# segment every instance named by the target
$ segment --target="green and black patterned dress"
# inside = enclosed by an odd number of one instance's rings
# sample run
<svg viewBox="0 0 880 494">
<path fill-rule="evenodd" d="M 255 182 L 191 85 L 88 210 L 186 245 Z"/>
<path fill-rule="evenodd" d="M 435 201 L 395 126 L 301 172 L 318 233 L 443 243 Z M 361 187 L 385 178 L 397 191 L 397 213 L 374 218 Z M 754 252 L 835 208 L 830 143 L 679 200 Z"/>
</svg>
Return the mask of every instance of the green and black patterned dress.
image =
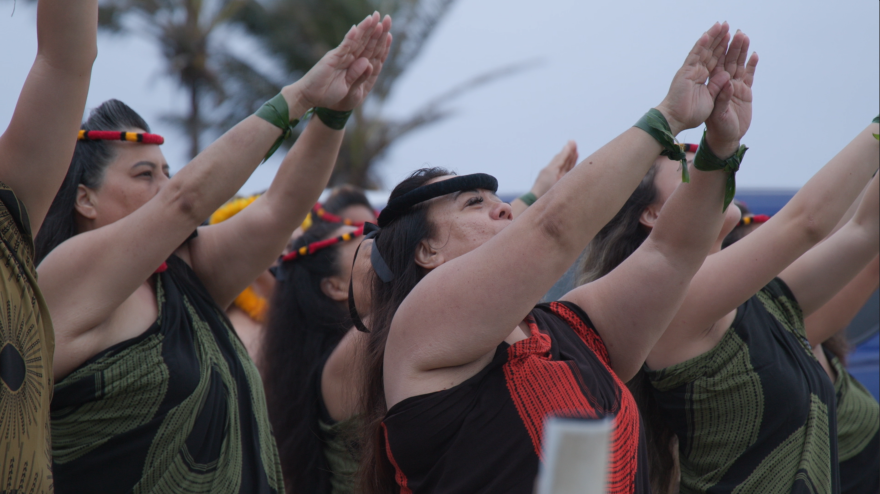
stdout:
<svg viewBox="0 0 880 494">
<path fill-rule="evenodd" d="M 838 359 L 828 350 L 824 349 L 827 358 L 835 370 L 837 377 L 835 384 L 837 399 L 838 445 L 840 468 L 841 488 L 842 494 L 877 494 L 880 490 L 880 405 L 869 392 L 856 380 L 848 372 Z"/>
<path fill-rule="evenodd" d="M 26 209 L 8 186 L 0 182 L 0 473 L 0 494 L 40 494 L 52 492 L 51 438 L 49 424 L 49 411 L 53 387 L 53 375 L 54 333 L 47 307 L 37 285 L 33 239 Z"/>
<path fill-rule="evenodd" d="M 261 379 L 244 347 L 223 315 L 187 264 L 173 255 L 168 261 L 169 270 L 155 276 L 159 313 L 157 320 L 145 333 L 101 352 L 56 384 L 52 408 L 53 454 L 57 493 L 224 493 L 263 494 L 283 492 L 283 483 L 276 445 L 270 429 Z"/>
<path fill-rule="evenodd" d="M 673 427 L 679 439 L 682 493 L 759 493 L 763 494 L 814 493 L 839 494 L 837 428 L 834 386 L 813 354 L 805 333 L 802 313 L 794 297 L 782 280 L 776 279 L 739 307 L 733 324 L 715 348 L 688 361 L 648 374 L 665 420 Z"/>
</svg>

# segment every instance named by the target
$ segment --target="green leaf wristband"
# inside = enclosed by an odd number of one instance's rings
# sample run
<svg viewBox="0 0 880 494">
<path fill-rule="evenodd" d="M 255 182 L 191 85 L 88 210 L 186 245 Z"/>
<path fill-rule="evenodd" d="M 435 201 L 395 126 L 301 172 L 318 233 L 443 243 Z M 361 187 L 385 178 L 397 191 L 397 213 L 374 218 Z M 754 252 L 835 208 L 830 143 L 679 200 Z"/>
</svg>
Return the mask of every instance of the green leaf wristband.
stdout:
<svg viewBox="0 0 880 494">
<path fill-rule="evenodd" d="M 682 166 L 682 180 L 685 184 L 689 182 L 689 175 L 686 154 L 681 147 L 676 141 L 675 137 L 672 133 L 667 120 L 659 110 L 652 108 L 633 126 L 641 129 L 653 137 L 664 149 L 660 154 L 667 157 L 672 160 L 681 162 Z"/>
<path fill-rule="evenodd" d="M 519 197 L 519 198 L 522 202 L 526 204 L 527 207 L 530 206 L 536 202 L 537 198 L 535 194 L 531 192 L 527 192 L 527 193 Z"/>
<path fill-rule="evenodd" d="M 872 121 L 872 123 L 880 123 L 880 115 L 877 116 L 879 117 L 875 117 Z M 871 134 L 876 138 L 874 139 L 880 140 L 880 134 Z"/>
<path fill-rule="evenodd" d="M 714 171 L 719 170 L 728 172 L 724 201 L 722 211 L 725 212 L 732 201 L 736 192 L 735 174 L 739 169 L 743 157 L 748 148 L 744 145 L 740 145 L 736 152 L 730 157 L 725 160 L 718 158 L 709 147 L 706 140 L 706 132 L 705 129 L 694 160 L 694 165 L 696 169 L 703 171 Z"/>
<path fill-rule="evenodd" d="M 323 123 L 328 127 L 335 130 L 342 130 L 345 126 L 353 111 L 340 111 L 317 107 L 313 111 Z"/>
<path fill-rule="evenodd" d="M 282 134 L 273 144 L 263 159 L 263 164 L 276 152 L 286 138 L 290 136 L 294 127 L 299 123 L 299 119 L 290 120 L 289 113 L 288 104 L 281 93 L 280 93 L 262 105 L 255 114 L 257 117 L 261 118 L 282 130 Z"/>
</svg>

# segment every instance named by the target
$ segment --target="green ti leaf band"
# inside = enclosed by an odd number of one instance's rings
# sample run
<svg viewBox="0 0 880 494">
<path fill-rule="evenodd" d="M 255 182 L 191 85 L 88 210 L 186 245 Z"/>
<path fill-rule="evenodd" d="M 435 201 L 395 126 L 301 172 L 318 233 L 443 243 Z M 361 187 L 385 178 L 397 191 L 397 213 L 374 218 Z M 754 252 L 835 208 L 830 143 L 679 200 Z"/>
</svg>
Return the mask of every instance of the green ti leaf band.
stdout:
<svg viewBox="0 0 880 494">
<path fill-rule="evenodd" d="M 682 182 L 689 183 L 689 175 L 686 154 L 681 147 L 676 141 L 675 137 L 672 133 L 667 120 L 659 110 L 652 108 L 633 126 L 640 129 L 653 137 L 663 148 L 660 154 L 667 157 L 672 160 L 682 162 Z"/>
<path fill-rule="evenodd" d="M 262 105 L 255 114 L 257 117 L 261 118 L 282 130 L 282 134 L 273 144 L 263 159 L 263 164 L 276 152 L 286 138 L 290 136 L 294 127 L 299 123 L 299 119 L 290 120 L 289 115 L 288 104 L 281 93 L 280 93 Z"/>
<path fill-rule="evenodd" d="M 720 159 L 712 152 L 707 143 L 706 138 L 706 132 L 705 129 L 694 160 L 694 165 L 696 169 L 703 171 L 714 171 L 718 170 L 728 172 L 723 208 L 724 213 L 735 196 L 736 189 L 735 178 L 735 174 L 739 169 L 743 157 L 748 148 L 742 144 L 733 155 L 725 160 Z"/>
<path fill-rule="evenodd" d="M 872 123 L 880 123 L 880 115 L 877 116 L 879 117 L 875 117 L 872 121 Z M 880 140 L 880 134 L 871 134 L 876 138 L 874 139 Z"/>
<path fill-rule="evenodd" d="M 335 130 L 342 130 L 345 126 L 347 121 L 351 115 L 353 111 L 340 111 L 317 107 L 318 108 L 314 108 L 314 112 L 323 123 L 328 127 Z"/>
</svg>

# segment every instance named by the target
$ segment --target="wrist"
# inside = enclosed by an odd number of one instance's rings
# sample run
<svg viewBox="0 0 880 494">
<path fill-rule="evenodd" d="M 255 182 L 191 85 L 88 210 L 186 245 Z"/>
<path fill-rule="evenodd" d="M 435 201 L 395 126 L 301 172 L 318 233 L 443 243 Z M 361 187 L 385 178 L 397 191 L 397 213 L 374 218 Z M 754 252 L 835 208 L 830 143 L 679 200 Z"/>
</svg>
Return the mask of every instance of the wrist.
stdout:
<svg viewBox="0 0 880 494">
<path fill-rule="evenodd" d="M 295 83 L 282 88 L 281 93 L 288 105 L 289 116 L 291 120 L 300 120 L 312 106 L 305 97 L 303 92 L 297 83 Z"/>
<path fill-rule="evenodd" d="M 662 103 L 654 108 L 661 112 L 661 113 L 667 121 L 671 132 L 673 136 L 677 136 L 680 132 L 686 128 L 685 126 L 672 116 L 672 112 Z"/>
<path fill-rule="evenodd" d="M 706 137 L 706 142 L 713 154 L 723 161 L 734 155 L 741 145 L 739 140 L 732 141 L 728 139 L 714 139 L 711 132 L 707 132 Z"/>
</svg>

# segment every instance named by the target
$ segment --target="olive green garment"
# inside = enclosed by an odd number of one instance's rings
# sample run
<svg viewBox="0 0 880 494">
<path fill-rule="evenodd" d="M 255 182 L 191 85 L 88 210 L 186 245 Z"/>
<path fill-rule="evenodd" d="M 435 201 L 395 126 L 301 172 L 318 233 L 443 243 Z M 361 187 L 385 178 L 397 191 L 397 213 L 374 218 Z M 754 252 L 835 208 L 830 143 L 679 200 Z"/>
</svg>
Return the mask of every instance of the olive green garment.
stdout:
<svg viewBox="0 0 880 494">
<path fill-rule="evenodd" d="M 53 493 L 53 483 L 49 414 L 53 391 L 53 374 L 54 332 L 47 308 L 37 284 L 33 239 L 25 206 L 8 186 L 0 182 L 0 257 L 0 358 L 0 456 L 2 472 L 0 479 L 0 493 Z"/>
<path fill-rule="evenodd" d="M 331 474 L 331 494 L 352 494 L 354 490 L 355 479 L 359 464 L 358 451 L 354 440 L 361 422 L 359 415 L 330 425 L 319 419 L 319 428 L 323 438 L 324 452 Z"/>
</svg>

